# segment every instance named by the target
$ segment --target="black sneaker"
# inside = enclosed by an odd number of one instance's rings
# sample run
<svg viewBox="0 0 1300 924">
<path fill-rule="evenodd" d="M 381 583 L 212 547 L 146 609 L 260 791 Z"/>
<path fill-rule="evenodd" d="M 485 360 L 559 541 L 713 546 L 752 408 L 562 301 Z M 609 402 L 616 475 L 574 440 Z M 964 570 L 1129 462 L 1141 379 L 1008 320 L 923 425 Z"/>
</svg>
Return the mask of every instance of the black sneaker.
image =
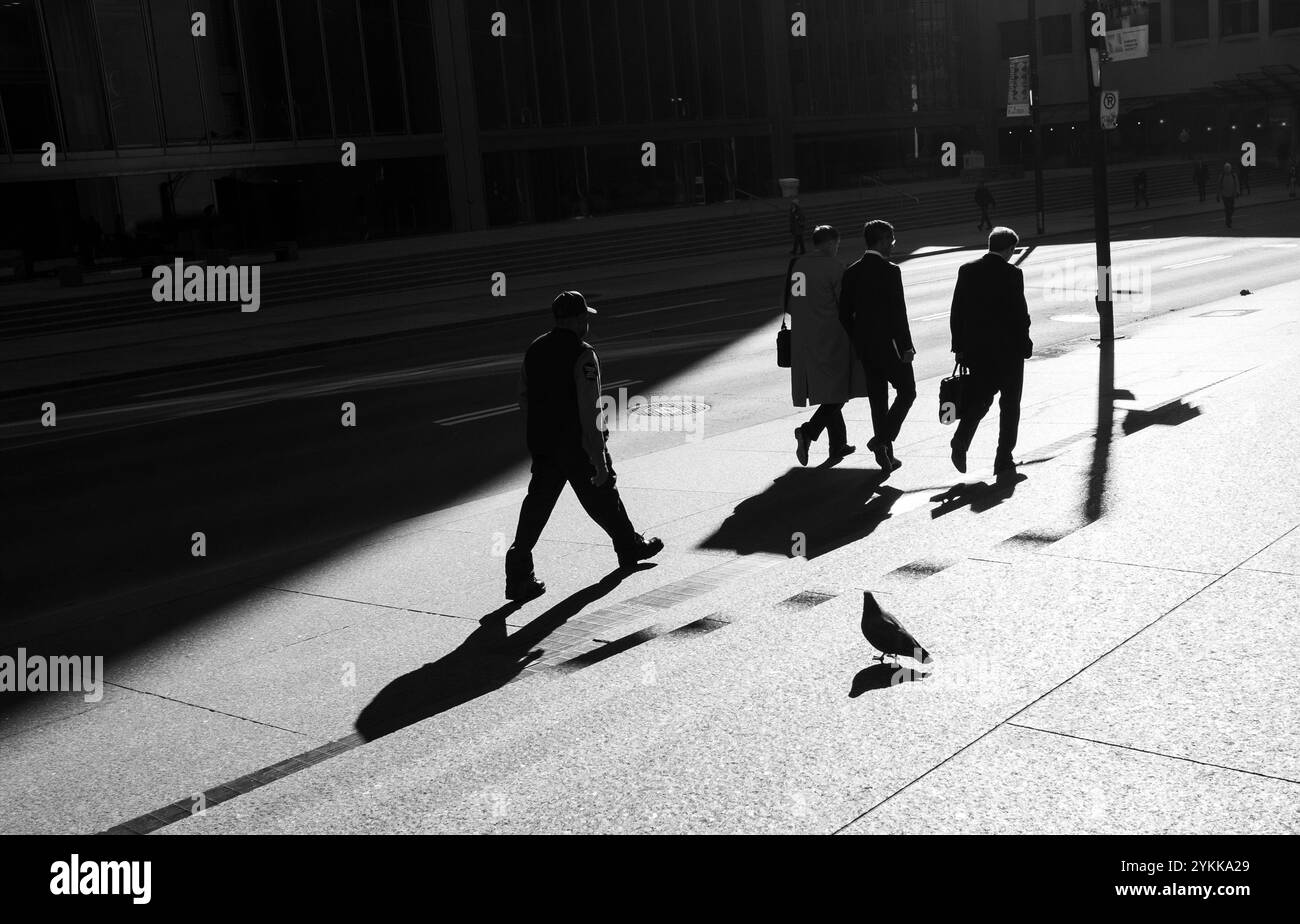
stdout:
<svg viewBox="0 0 1300 924">
<path fill-rule="evenodd" d="M 651 558 L 658 554 L 664 547 L 662 540 L 656 537 L 646 538 L 638 536 L 636 543 L 624 549 L 618 551 L 618 563 L 620 568 L 631 568 L 640 562 Z"/>
<path fill-rule="evenodd" d="M 530 574 L 525 577 L 507 578 L 505 595 L 508 600 L 522 603 L 536 598 L 545 593 L 546 587 L 544 583 L 536 579 L 535 575 Z"/>
</svg>

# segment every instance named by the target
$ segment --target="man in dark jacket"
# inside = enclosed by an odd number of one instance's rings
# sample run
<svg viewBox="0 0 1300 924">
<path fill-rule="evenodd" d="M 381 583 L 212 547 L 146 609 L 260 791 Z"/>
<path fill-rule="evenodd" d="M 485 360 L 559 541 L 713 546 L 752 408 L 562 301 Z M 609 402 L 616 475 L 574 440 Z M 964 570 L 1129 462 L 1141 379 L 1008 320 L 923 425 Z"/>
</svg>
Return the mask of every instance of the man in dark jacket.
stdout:
<svg viewBox="0 0 1300 924">
<path fill-rule="evenodd" d="M 977 185 L 975 192 L 975 201 L 981 213 L 981 219 L 977 227 L 982 230 L 993 227 L 989 214 L 989 209 L 996 204 L 994 198 L 982 179 Z"/>
<path fill-rule="evenodd" d="M 841 284 L 839 314 L 865 372 L 867 396 L 870 404 L 874 435 L 867 444 L 886 476 L 901 465 L 893 455 L 893 444 L 916 397 L 916 389 L 912 363 L 915 352 L 910 334 L 900 268 L 888 259 L 895 241 L 893 226 L 886 220 L 870 220 L 864 226 L 866 253 L 845 271 Z M 888 387 L 892 383 L 897 394 L 891 407 L 888 402 Z"/>
<path fill-rule="evenodd" d="M 994 469 L 998 473 L 1014 468 L 1013 452 L 1017 441 L 1025 362 L 1032 354 L 1033 345 L 1029 336 L 1030 320 L 1025 296 L 1023 272 L 1010 262 L 1019 238 L 1011 228 L 997 227 L 989 235 L 989 252 L 977 260 L 966 263 L 959 270 L 951 311 L 952 350 L 958 362 L 970 369 L 969 391 L 963 403 L 961 419 L 950 445 L 952 462 L 959 472 L 966 472 L 966 455 L 978 425 L 991 406 L 994 395 L 1000 393 L 1000 431 Z"/>
<path fill-rule="evenodd" d="M 561 292 L 553 301 L 554 329 L 533 341 L 526 352 L 520 377 L 520 405 L 525 414 L 527 445 L 532 458 L 532 476 L 521 508 L 515 540 L 506 556 L 506 597 L 521 602 L 543 594 L 546 586 L 534 576 L 532 552 L 566 483 L 570 484 L 587 514 L 609 535 L 614 544 L 620 567 L 627 568 L 658 553 L 664 546 L 659 538 L 645 539 L 635 531 L 621 501 L 598 413 L 601 391 L 599 363 L 593 348 L 583 340 L 588 330 L 588 315 L 596 314 L 579 291 Z"/>
</svg>

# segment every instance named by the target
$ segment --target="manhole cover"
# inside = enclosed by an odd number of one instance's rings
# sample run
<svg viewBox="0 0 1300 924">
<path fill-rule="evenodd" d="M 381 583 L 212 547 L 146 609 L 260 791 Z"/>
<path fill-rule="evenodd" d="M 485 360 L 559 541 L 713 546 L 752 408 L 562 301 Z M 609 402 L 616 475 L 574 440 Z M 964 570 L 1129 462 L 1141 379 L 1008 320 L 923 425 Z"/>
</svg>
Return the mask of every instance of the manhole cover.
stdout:
<svg viewBox="0 0 1300 924">
<path fill-rule="evenodd" d="M 696 401 L 654 401 L 634 409 L 629 413 L 651 417 L 673 417 L 694 416 L 711 409 L 708 404 Z"/>
</svg>

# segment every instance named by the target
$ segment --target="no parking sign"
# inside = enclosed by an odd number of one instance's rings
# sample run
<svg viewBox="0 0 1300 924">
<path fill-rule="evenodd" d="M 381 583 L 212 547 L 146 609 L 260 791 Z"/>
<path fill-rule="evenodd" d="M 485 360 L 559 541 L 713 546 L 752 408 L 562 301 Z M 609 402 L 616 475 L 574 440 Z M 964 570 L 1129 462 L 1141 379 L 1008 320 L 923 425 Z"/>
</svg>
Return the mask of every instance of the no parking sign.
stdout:
<svg viewBox="0 0 1300 924">
<path fill-rule="evenodd" d="M 1102 128 L 1107 130 L 1116 129 L 1118 121 L 1118 93 L 1114 91 L 1104 91 L 1101 96 L 1100 120 Z"/>
</svg>

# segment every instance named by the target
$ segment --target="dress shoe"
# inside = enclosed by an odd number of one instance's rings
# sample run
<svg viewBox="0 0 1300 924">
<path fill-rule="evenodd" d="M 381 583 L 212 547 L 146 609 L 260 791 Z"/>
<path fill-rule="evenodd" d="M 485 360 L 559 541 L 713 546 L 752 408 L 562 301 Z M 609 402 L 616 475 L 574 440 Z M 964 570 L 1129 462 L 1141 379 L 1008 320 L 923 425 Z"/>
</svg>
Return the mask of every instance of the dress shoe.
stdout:
<svg viewBox="0 0 1300 924">
<path fill-rule="evenodd" d="M 639 535 L 635 543 L 618 551 L 618 563 L 620 568 L 631 568 L 640 562 L 653 557 L 663 549 L 664 545 L 661 539 L 654 537 L 647 539 Z"/>
<path fill-rule="evenodd" d="M 893 456 L 891 444 L 873 436 L 867 443 L 868 449 L 872 452 L 879 467 L 887 475 L 902 466 Z"/>
<path fill-rule="evenodd" d="M 545 584 L 537 580 L 534 574 L 530 574 L 521 577 L 507 578 L 505 595 L 508 600 L 522 603 L 540 596 L 545 593 Z"/>
<path fill-rule="evenodd" d="M 835 460 L 839 460 L 856 452 L 856 445 L 845 444 L 837 447 L 833 447 L 830 451 L 830 457 Z"/>
<path fill-rule="evenodd" d="M 796 453 L 796 457 L 801 466 L 806 466 L 809 460 L 809 452 L 810 440 L 804 432 L 802 426 L 795 428 L 794 434 L 797 442 Z"/>
</svg>

